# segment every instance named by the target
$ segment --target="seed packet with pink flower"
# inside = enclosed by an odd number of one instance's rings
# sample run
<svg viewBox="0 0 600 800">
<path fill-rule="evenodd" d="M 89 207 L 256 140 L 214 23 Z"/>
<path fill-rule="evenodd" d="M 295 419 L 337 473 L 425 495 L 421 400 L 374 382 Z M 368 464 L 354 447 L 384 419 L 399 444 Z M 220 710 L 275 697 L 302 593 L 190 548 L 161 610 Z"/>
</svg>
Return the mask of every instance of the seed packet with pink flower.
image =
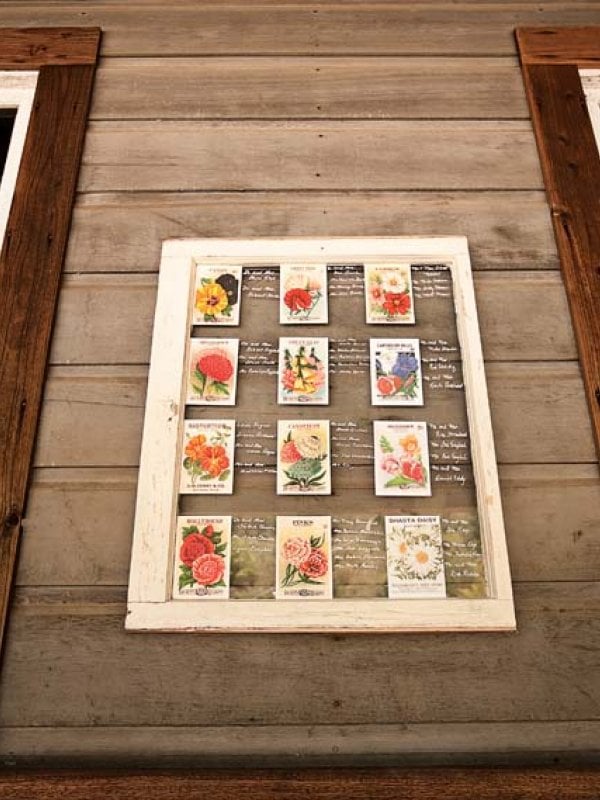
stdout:
<svg viewBox="0 0 600 800">
<path fill-rule="evenodd" d="M 278 404 L 328 405 L 329 401 L 328 380 L 328 337 L 302 338 L 280 337 L 279 342 Z"/>
<path fill-rule="evenodd" d="M 173 595 L 175 599 L 225 599 L 229 598 L 231 534 L 232 520 L 231 516 L 202 516 L 196 517 L 182 516 L 177 518 L 177 530 Z"/>
<path fill-rule="evenodd" d="M 423 386 L 419 339 L 370 339 L 371 402 L 373 406 L 423 406 Z"/>
<path fill-rule="evenodd" d="M 276 599 L 333 599 L 331 531 L 331 518 L 327 516 L 278 516 L 276 520 Z"/>
<path fill-rule="evenodd" d="M 242 270 L 242 265 L 218 265 L 201 263 L 197 265 L 194 290 L 192 324 L 204 326 L 238 326 L 240 317 Z"/>
<path fill-rule="evenodd" d="M 239 339 L 231 339 L 203 338 L 204 339 L 190 339 L 187 390 L 187 403 L 193 405 L 235 405 L 236 399 L 236 393 Z"/>
<path fill-rule="evenodd" d="M 278 424 L 277 445 L 277 494 L 304 495 L 308 494 L 331 495 L 330 436 L 329 420 L 280 420 Z"/>
<path fill-rule="evenodd" d="M 323 264 L 280 264 L 280 324 L 326 324 L 328 320 L 327 266 Z"/>
<path fill-rule="evenodd" d="M 371 264 L 364 264 L 364 280 L 366 311 L 366 322 L 370 324 L 414 324 L 415 320 L 411 270 L 410 264 Z"/>
<path fill-rule="evenodd" d="M 373 421 L 374 441 L 375 493 L 378 496 L 431 496 L 431 487 L 427 429 L 426 422 Z"/>
<path fill-rule="evenodd" d="M 235 420 L 186 420 L 184 424 L 184 433 L 181 460 L 181 469 L 180 492 L 184 494 L 233 494 L 233 484 L 235 427 Z"/>
<path fill-rule="evenodd" d="M 424 598 L 445 597 L 446 593 L 441 526 L 439 516 L 385 516 L 388 584 L 388 597 L 393 598 L 405 598 L 409 597 Z"/>
</svg>

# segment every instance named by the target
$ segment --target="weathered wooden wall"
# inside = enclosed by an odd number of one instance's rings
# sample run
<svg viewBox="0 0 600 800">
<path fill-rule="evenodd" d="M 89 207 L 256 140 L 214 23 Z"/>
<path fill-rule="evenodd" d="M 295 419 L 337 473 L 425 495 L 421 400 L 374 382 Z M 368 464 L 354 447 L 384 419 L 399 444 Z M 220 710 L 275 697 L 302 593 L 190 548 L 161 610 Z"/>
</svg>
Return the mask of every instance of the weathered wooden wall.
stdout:
<svg viewBox="0 0 600 800">
<path fill-rule="evenodd" d="M 3 763 L 252 764 L 455 762 L 599 758 L 600 752 L 600 581 L 600 484 L 575 348 L 512 36 L 515 25 L 599 24 L 599 2 L 350 2 L 198 2 L 23 2 L 2 2 L 0 25 L 102 25 L 105 33 L 73 224 L 2 680 L 0 747 Z M 160 240 L 172 236 L 387 235 L 468 234 L 476 279 L 520 630 L 513 635 L 368 636 L 210 636 L 125 634 L 123 627 L 132 518 Z"/>
</svg>

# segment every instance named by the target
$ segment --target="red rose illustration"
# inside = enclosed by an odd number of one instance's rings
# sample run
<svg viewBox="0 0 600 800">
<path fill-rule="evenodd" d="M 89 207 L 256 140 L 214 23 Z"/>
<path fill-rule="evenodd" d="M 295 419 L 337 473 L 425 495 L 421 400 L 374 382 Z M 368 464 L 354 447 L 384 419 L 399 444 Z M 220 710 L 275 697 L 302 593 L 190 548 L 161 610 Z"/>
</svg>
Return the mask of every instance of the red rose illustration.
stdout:
<svg viewBox="0 0 600 800">
<path fill-rule="evenodd" d="M 198 371 L 209 378 L 224 383 L 228 382 L 233 374 L 234 368 L 231 360 L 225 351 L 217 349 L 202 354 L 199 358 L 197 364 Z"/>
<path fill-rule="evenodd" d="M 319 578 L 326 574 L 328 567 L 328 560 L 326 555 L 321 548 L 313 548 L 308 558 L 299 565 L 299 570 L 305 575 L 310 578 Z"/>
<path fill-rule="evenodd" d="M 411 307 L 411 303 L 409 294 L 405 292 L 396 293 L 394 292 L 385 292 L 385 300 L 383 304 L 383 307 L 390 316 L 401 316 L 406 314 Z"/>
<path fill-rule="evenodd" d="M 180 549 L 180 561 L 190 568 L 194 561 L 200 556 L 214 552 L 214 545 L 210 539 L 201 534 L 196 534 L 192 533 L 185 537 Z"/>
<path fill-rule="evenodd" d="M 310 309 L 312 303 L 312 299 L 310 294 L 306 289 L 295 288 L 287 291 L 284 296 L 284 304 L 294 312 Z"/>
<path fill-rule="evenodd" d="M 210 537 L 212 537 L 215 531 L 214 532 L 214 527 L 212 524 L 208 524 L 203 528 L 201 533 L 205 536 Z"/>
<path fill-rule="evenodd" d="M 192 573 L 195 581 L 199 584 L 205 586 L 209 586 L 219 582 L 223 578 L 225 570 L 225 563 L 222 556 L 211 553 L 207 553 L 198 557 L 192 564 Z"/>
</svg>

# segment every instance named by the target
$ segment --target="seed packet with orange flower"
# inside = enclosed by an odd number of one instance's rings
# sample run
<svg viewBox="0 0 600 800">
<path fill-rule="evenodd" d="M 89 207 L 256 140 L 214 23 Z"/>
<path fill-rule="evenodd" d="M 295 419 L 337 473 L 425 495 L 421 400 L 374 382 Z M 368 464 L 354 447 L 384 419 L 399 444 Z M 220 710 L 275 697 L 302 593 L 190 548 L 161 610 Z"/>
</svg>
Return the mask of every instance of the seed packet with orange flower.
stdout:
<svg viewBox="0 0 600 800">
<path fill-rule="evenodd" d="M 411 265 L 407 263 L 403 264 L 376 264 L 370 263 L 364 265 L 364 285 L 366 309 L 366 323 L 371 324 L 414 324 L 415 320 L 413 291 L 412 286 Z"/>
<path fill-rule="evenodd" d="M 184 424 L 184 434 L 181 459 L 181 470 L 180 493 L 185 494 L 232 494 L 233 490 L 235 420 L 186 420 Z"/>
<path fill-rule="evenodd" d="M 186 403 L 193 405 L 205 405 L 234 406 L 236 401 L 237 370 L 238 364 L 239 339 L 201 338 L 203 339 L 190 339 Z"/>
<path fill-rule="evenodd" d="M 330 434 L 329 420 L 280 420 L 278 424 L 277 443 L 277 494 L 306 495 L 310 494 L 323 495 L 331 495 Z"/>
<path fill-rule="evenodd" d="M 373 421 L 374 445 L 375 495 L 380 496 L 431 496 L 431 484 L 427 430 L 427 422 Z"/>
<path fill-rule="evenodd" d="M 192 324 L 203 326 L 238 326 L 240 317 L 242 270 L 242 265 L 218 265 L 201 263 L 197 265 L 193 299 L 193 307 Z"/>
<path fill-rule="evenodd" d="M 328 305 L 327 266 L 323 264 L 280 264 L 280 324 L 326 324 L 328 320 Z"/>
<path fill-rule="evenodd" d="M 231 534 L 232 516 L 200 516 L 196 517 L 180 516 L 177 520 L 177 527 L 173 595 L 174 599 L 225 599 L 229 598 Z"/>
<path fill-rule="evenodd" d="M 331 531 L 331 518 L 327 516 L 277 516 L 276 521 L 276 599 L 332 599 L 333 595 Z"/>
<path fill-rule="evenodd" d="M 388 583 L 388 598 L 405 598 L 410 597 L 426 598 L 445 597 L 446 593 L 441 526 L 439 516 L 385 516 L 385 523 Z"/>
<path fill-rule="evenodd" d="M 279 342 L 278 404 L 325 405 L 329 404 L 328 375 L 328 337 L 304 338 L 280 337 Z"/>
<path fill-rule="evenodd" d="M 423 383 L 419 339 L 370 339 L 371 405 L 376 406 L 423 406 Z"/>
</svg>

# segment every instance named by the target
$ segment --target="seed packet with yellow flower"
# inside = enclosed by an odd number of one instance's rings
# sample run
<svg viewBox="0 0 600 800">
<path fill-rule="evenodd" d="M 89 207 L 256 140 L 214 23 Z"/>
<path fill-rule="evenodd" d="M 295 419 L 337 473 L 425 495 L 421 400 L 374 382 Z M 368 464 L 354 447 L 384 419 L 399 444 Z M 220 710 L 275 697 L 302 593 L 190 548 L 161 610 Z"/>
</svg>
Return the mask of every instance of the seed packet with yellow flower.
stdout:
<svg viewBox="0 0 600 800">
<path fill-rule="evenodd" d="M 218 265 L 201 263 L 197 265 L 194 291 L 192 324 L 204 326 L 238 326 L 240 317 L 242 270 L 242 265 Z"/>
<path fill-rule="evenodd" d="M 276 516 L 276 599 L 333 599 L 332 572 L 331 516 Z"/>
<path fill-rule="evenodd" d="M 305 495 L 309 494 L 324 495 L 331 495 L 330 429 L 328 420 L 280 420 L 278 424 L 277 445 L 277 494 Z"/>
<path fill-rule="evenodd" d="M 280 337 L 279 342 L 278 404 L 327 405 L 329 401 L 328 380 L 328 337 L 304 338 Z"/>
<path fill-rule="evenodd" d="M 442 538 L 440 520 L 440 516 L 385 516 L 385 523 L 388 581 L 388 598 L 424 597 L 433 598 L 446 596 Z"/>
<path fill-rule="evenodd" d="M 181 458 L 181 470 L 180 493 L 185 494 L 233 494 L 233 486 L 235 425 L 235 420 L 186 420 L 184 424 L 184 434 Z"/>
<path fill-rule="evenodd" d="M 378 496 L 431 496 L 431 486 L 427 431 L 427 422 L 373 421 L 374 443 L 375 493 Z"/>
<path fill-rule="evenodd" d="M 187 403 L 191 405 L 235 405 L 236 399 L 237 372 L 239 344 L 239 339 L 201 338 L 190 339 L 187 390 Z"/>
</svg>

